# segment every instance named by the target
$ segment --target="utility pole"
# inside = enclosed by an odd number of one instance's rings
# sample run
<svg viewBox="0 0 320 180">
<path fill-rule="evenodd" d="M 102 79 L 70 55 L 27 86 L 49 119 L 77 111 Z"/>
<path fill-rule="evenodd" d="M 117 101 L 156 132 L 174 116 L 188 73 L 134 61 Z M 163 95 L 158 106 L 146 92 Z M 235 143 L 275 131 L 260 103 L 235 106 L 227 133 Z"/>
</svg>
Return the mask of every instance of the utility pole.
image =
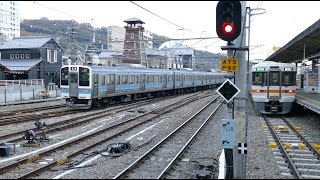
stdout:
<svg viewBox="0 0 320 180">
<path fill-rule="evenodd" d="M 77 60 L 77 46 L 76 37 L 77 31 L 76 33 L 76 28 L 75 26 L 69 29 L 72 31 L 69 33 L 68 33 L 73 42 L 71 52 L 71 64 L 75 64 Z"/>
</svg>

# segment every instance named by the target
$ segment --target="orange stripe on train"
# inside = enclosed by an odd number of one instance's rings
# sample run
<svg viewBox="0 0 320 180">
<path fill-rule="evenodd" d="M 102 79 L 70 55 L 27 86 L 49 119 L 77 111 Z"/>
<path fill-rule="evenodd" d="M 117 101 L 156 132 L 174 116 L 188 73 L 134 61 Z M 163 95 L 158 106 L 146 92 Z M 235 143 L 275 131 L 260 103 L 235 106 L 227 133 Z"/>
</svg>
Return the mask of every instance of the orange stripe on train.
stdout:
<svg viewBox="0 0 320 180">
<path fill-rule="evenodd" d="M 294 93 L 292 94 L 296 93 L 296 90 L 256 90 L 254 89 L 250 91 L 253 93 L 269 93 L 267 92 L 272 93 Z"/>
</svg>

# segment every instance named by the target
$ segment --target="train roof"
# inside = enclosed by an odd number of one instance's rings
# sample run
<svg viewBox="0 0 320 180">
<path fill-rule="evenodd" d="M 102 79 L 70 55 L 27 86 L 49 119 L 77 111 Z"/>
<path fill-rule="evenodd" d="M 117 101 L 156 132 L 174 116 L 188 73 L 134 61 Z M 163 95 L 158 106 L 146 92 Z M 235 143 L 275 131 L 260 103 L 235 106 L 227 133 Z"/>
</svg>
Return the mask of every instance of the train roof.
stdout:
<svg viewBox="0 0 320 180">
<path fill-rule="evenodd" d="M 202 71 L 196 71 L 184 69 L 165 69 L 147 68 L 138 68 L 122 67 L 118 67 L 100 66 L 93 66 L 75 65 L 66 65 L 61 68 L 66 67 L 79 67 L 90 68 L 92 71 L 97 72 L 106 71 L 114 72 L 125 71 L 134 73 L 143 72 L 141 71 L 148 73 L 163 73 L 165 74 L 174 72 L 183 74 L 183 73 L 202 74 L 213 74 L 211 75 L 220 74 L 225 74 L 223 73 L 210 72 Z"/>
<path fill-rule="evenodd" d="M 262 62 L 261 62 L 252 66 L 252 70 L 255 71 L 257 67 L 263 67 L 268 68 L 265 70 L 267 70 L 273 67 L 278 66 L 278 68 L 281 68 L 279 69 L 287 67 L 293 68 L 293 70 L 296 70 L 296 65 L 293 63 L 284 63 L 269 61 L 264 61 Z"/>
</svg>

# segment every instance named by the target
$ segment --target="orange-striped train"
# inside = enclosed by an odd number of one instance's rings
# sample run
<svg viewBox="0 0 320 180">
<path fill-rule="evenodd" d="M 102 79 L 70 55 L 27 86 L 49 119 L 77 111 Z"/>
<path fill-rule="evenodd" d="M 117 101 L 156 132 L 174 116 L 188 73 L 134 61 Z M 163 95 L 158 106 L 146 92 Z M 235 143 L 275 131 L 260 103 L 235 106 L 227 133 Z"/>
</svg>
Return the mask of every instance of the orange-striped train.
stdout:
<svg viewBox="0 0 320 180">
<path fill-rule="evenodd" d="M 251 84 L 251 91 L 250 91 L 254 104 L 255 109 L 259 112 L 265 114 L 286 114 L 290 112 L 293 106 L 294 101 L 296 93 L 296 74 L 297 72 L 295 64 L 285 63 L 281 63 L 269 61 L 265 61 L 260 63 L 259 63 L 252 66 L 251 77 L 252 75 Z"/>
</svg>

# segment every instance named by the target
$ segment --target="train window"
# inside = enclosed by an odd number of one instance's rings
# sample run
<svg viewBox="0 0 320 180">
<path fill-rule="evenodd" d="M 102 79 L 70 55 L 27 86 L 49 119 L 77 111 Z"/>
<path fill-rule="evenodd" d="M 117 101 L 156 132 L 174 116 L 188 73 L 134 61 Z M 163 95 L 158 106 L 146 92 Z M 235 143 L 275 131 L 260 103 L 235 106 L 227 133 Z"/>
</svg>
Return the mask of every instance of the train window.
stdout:
<svg viewBox="0 0 320 180">
<path fill-rule="evenodd" d="M 134 84 L 135 82 L 135 75 L 131 75 L 130 78 L 130 84 Z"/>
<path fill-rule="evenodd" d="M 155 75 L 154 78 L 154 82 L 159 82 L 159 75 Z"/>
<path fill-rule="evenodd" d="M 252 85 L 259 85 L 263 86 L 267 85 L 266 81 L 267 77 L 266 79 L 267 73 L 265 72 L 253 72 L 252 75 Z"/>
<path fill-rule="evenodd" d="M 107 75 L 106 78 L 106 84 L 109 85 L 110 85 L 110 75 Z"/>
<path fill-rule="evenodd" d="M 120 75 L 116 76 L 116 82 L 119 86 L 120 82 Z"/>
<path fill-rule="evenodd" d="M 122 84 L 128 84 L 128 75 L 123 75 L 122 78 Z"/>
<path fill-rule="evenodd" d="M 136 76 L 136 80 L 135 84 L 141 83 L 140 82 L 139 75 Z"/>
<path fill-rule="evenodd" d="M 282 85 L 285 86 L 295 86 L 296 84 L 296 72 L 282 72 Z"/>
<path fill-rule="evenodd" d="M 114 85 L 115 81 L 114 83 L 114 75 L 108 75 L 109 77 L 109 83 L 110 85 Z"/>
<path fill-rule="evenodd" d="M 98 84 L 98 78 L 99 78 L 98 74 L 95 74 L 94 77 L 94 83 L 97 84 Z"/>
<path fill-rule="evenodd" d="M 155 80 L 154 75 L 150 75 L 150 83 L 156 82 L 154 80 L 154 78 Z"/>
<path fill-rule="evenodd" d="M 101 77 L 100 75 L 101 81 L 101 85 L 104 86 L 106 85 L 105 80 L 106 82 L 105 78 L 106 77 L 102 75 Z"/>
<path fill-rule="evenodd" d="M 271 72 L 273 71 L 269 72 L 269 86 L 279 86 L 280 83 L 279 82 L 280 79 L 279 76 L 280 75 L 278 71 L 276 72 Z"/>
<path fill-rule="evenodd" d="M 64 67 L 66 68 L 61 68 L 61 85 L 68 85 L 68 71 L 69 73 L 68 67 Z"/>
<path fill-rule="evenodd" d="M 79 86 L 89 86 L 89 79 L 90 73 L 89 75 L 89 70 L 90 69 L 86 68 L 79 67 Z"/>
<path fill-rule="evenodd" d="M 70 77 L 70 83 L 78 83 L 77 81 L 78 77 L 77 79 L 77 74 L 71 74 Z"/>
</svg>

